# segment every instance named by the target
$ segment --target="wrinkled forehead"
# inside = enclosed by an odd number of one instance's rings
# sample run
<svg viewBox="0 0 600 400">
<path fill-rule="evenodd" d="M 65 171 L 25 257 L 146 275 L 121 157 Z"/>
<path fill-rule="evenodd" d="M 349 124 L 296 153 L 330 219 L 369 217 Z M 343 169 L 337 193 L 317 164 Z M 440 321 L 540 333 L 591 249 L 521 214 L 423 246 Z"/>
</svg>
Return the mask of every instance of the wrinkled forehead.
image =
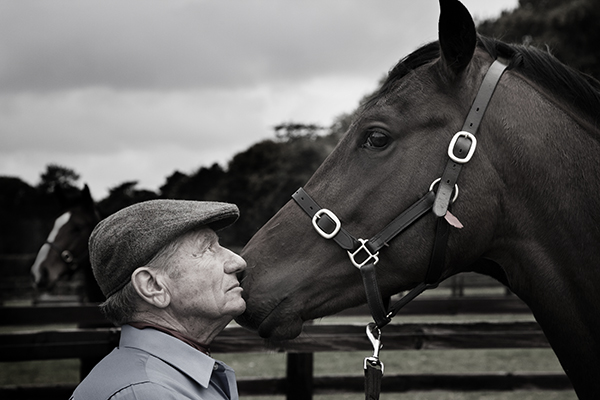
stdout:
<svg viewBox="0 0 600 400">
<path fill-rule="evenodd" d="M 219 238 L 216 232 L 208 226 L 203 226 L 187 232 L 180 236 L 177 240 L 180 244 L 192 247 L 196 249 L 204 249 L 210 246 L 210 245 L 218 242 Z"/>
</svg>

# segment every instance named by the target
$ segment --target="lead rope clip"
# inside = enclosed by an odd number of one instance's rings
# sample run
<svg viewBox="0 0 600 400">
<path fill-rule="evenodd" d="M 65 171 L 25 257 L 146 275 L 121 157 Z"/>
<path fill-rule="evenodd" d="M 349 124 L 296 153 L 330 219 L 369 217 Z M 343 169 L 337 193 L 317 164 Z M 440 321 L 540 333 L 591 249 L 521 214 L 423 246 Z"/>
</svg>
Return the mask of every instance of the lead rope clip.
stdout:
<svg viewBox="0 0 600 400">
<path fill-rule="evenodd" d="M 377 327 L 375 323 L 369 323 L 366 328 L 366 333 L 373 347 L 373 355 L 364 359 L 365 389 L 365 400 L 378 400 L 381 389 L 381 380 L 384 370 L 384 364 L 380 361 L 379 356 L 380 349 L 382 348 L 381 339 L 381 330 Z"/>
</svg>

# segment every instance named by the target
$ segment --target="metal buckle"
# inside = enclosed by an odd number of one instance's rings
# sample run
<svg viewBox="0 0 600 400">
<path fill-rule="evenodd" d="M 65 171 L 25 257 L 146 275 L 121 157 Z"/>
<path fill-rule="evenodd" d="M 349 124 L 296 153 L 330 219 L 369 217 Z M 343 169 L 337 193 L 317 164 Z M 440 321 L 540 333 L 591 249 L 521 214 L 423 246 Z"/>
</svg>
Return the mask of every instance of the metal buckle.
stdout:
<svg viewBox="0 0 600 400">
<path fill-rule="evenodd" d="M 356 239 L 362 244 L 359 248 L 353 252 L 348 251 L 348 254 L 353 265 L 359 269 L 366 264 L 372 259 L 374 259 L 374 266 L 379 260 L 378 256 L 379 252 L 372 254 L 366 246 L 367 240 L 358 238 L 360 239 Z M 358 263 L 355 259 L 356 255 L 363 250 L 369 255 L 362 263 Z"/>
<path fill-rule="evenodd" d="M 326 239 L 331 239 L 337 235 L 341 228 L 341 222 L 335 214 L 331 211 L 323 208 L 316 212 L 312 219 L 312 223 L 314 228 L 320 235 Z M 317 223 L 319 219 L 324 214 L 328 216 L 328 217 L 332 219 L 336 226 L 332 232 L 328 233 L 324 231 L 319 227 Z"/>
<path fill-rule="evenodd" d="M 455 134 L 450 143 L 448 149 L 448 155 L 454 162 L 462 164 L 469 162 L 473 155 L 475 151 L 477 145 L 477 141 L 476 137 L 472 134 L 468 132 L 464 131 L 460 131 Z M 467 154 L 464 158 L 460 158 L 454 155 L 453 151 L 457 141 L 461 137 L 465 137 L 469 139 L 472 143 Z"/>
<path fill-rule="evenodd" d="M 65 263 L 69 264 L 73 262 L 74 260 L 74 258 L 72 254 L 69 250 L 65 250 L 61 252 L 61 257 Z"/>
</svg>

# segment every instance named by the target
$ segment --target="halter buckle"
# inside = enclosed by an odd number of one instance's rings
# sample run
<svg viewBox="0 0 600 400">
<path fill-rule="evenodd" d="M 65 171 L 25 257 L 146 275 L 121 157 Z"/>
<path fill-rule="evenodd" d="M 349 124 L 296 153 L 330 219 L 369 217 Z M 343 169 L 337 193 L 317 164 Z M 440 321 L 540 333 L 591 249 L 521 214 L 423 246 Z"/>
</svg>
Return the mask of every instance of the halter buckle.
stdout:
<svg viewBox="0 0 600 400">
<path fill-rule="evenodd" d="M 341 222 L 337 216 L 331 211 L 327 209 L 322 208 L 315 213 L 312 219 L 312 223 L 314 228 L 320 235 L 326 239 L 331 239 L 337 235 L 341 228 Z M 335 227 L 332 232 L 328 233 L 324 231 L 321 227 L 318 226 L 318 221 L 322 215 L 326 215 L 335 223 Z"/>
<path fill-rule="evenodd" d="M 379 252 L 378 251 L 373 255 L 370 250 L 366 247 L 367 240 L 359 238 L 357 239 L 361 244 L 361 246 L 353 252 L 348 251 L 349 257 L 354 266 L 360 269 L 365 265 L 372 259 L 374 259 L 373 264 L 377 264 L 379 260 L 378 256 Z M 360 262 L 356 261 L 356 257 L 363 249 L 367 253 L 368 257 L 364 261 Z"/>
<path fill-rule="evenodd" d="M 448 149 L 448 155 L 454 162 L 462 164 L 469 162 L 473 155 L 476 149 L 477 145 L 477 140 L 475 136 L 469 132 L 465 131 L 460 131 L 455 134 L 450 143 Z M 466 137 L 471 141 L 471 145 L 467 154 L 463 158 L 457 157 L 454 153 L 454 149 L 457 142 L 460 137 Z"/>
<path fill-rule="evenodd" d="M 62 259 L 65 263 L 70 264 L 74 261 L 74 258 L 72 254 L 69 250 L 65 250 L 60 253 Z"/>
</svg>

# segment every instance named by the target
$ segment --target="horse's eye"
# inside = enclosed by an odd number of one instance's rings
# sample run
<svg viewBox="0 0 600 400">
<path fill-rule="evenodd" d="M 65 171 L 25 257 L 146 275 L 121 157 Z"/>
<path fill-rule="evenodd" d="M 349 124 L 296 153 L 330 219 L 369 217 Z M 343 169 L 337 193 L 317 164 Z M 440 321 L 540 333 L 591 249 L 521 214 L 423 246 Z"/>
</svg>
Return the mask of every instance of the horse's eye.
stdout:
<svg viewBox="0 0 600 400">
<path fill-rule="evenodd" d="M 363 147 L 367 148 L 376 149 L 381 149 L 385 148 L 388 144 L 389 140 L 389 136 L 386 134 L 378 130 L 373 131 L 369 132 L 363 145 Z"/>
</svg>

